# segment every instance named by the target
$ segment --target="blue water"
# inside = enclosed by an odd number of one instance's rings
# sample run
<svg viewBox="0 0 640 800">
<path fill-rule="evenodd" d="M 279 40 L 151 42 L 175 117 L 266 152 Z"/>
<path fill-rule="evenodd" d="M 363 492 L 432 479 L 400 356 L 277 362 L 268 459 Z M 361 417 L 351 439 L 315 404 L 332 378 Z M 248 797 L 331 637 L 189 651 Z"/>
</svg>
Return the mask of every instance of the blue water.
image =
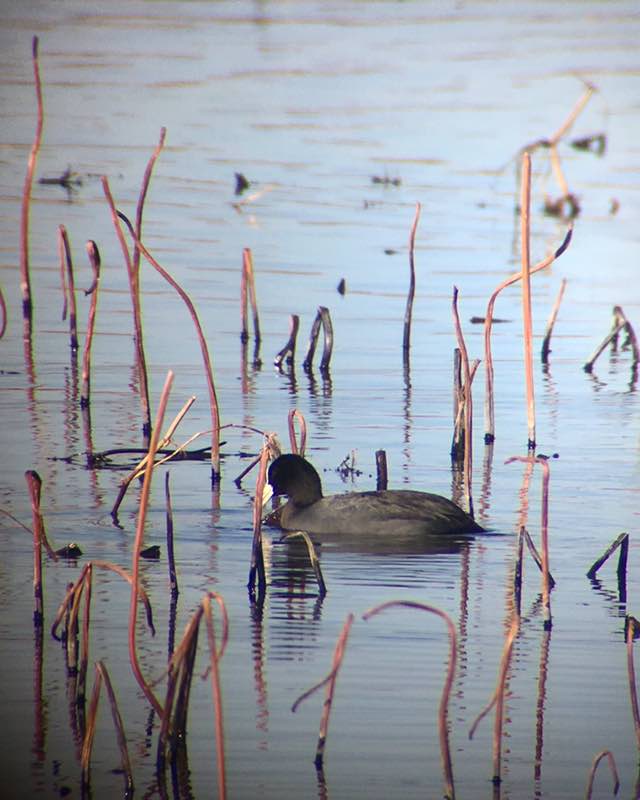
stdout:
<svg viewBox="0 0 640 800">
<path fill-rule="evenodd" d="M 141 445 L 127 274 L 98 177 L 106 173 L 118 206 L 133 217 L 142 175 L 164 125 L 168 135 L 150 186 L 144 224 L 144 243 L 192 296 L 211 350 L 223 422 L 276 432 L 287 449 L 287 411 L 299 408 L 309 424 L 308 450 L 328 493 L 375 486 L 375 449 L 386 449 L 391 484 L 452 494 L 452 287 L 456 285 L 469 356 L 483 358 L 482 328 L 468 319 L 484 315 L 490 291 L 519 266 L 516 165 L 520 148 L 556 132 L 590 80 L 598 89 L 559 148 L 565 178 L 582 205 L 570 247 L 557 263 L 532 279 L 538 450 L 551 456 L 550 522 L 553 630 L 543 635 L 537 569 L 526 556 L 522 624 L 509 675 L 501 797 L 573 798 L 584 794 L 590 762 L 601 749 L 613 750 L 626 796 L 634 794 L 637 760 L 626 668 L 622 617 L 638 612 L 638 399 L 628 353 L 604 353 L 590 376 L 581 367 L 608 331 L 614 303 L 636 324 L 640 150 L 636 45 L 640 22 L 634 3 L 169 3 L 112 3 L 105 12 L 68 2 L 29 7 L 6 3 L 0 26 L 0 282 L 9 310 L 9 329 L 1 342 L 0 507 L 29 526 L 30 508 L 23 472 L 35 468 L 42 477 L 46 530 L 57 547 L 75 540 L 85 553 L 79 563 L 45 563 L 45 622 L 41 687 L 32 631 L 31 536 L 3 514 L 0 568 L 0 750 L 7 797 L 79 796 L 80 770 L 63 651 L 47 632 L 67 587 L 89 558 L 130 566 L 140 487 L 132 484 L 115 527 L 109 514 L 123 471 L 85 469 L 84 451 Z M 443 623 L 416 611 L 389 611 L 365 624 L 360 615 L 377 602 L 405 598 L 433 604 L 451 614 L 459 634 L 459 660 L 449 717 L 456 796 L 471 798 L 492 794 L 491 715 L 469 742 L 468 729 L 493 692 L 510 606 L 514 537 L 522 518 L 520 491 L 524 467 L 503 462 L 526 449 L 520 291 L 514 285 L 498 299 L 493 333 L 497 438 L 492 454 L 483 447 L 483 365 L 474 382 L 474 505 L 480 522 L 500 535 L 476 538 L 453 552 L 324 547 L 319 555 L 329 591 L 322 603 L 305 556 L 270 537 L 266 605 L 257 615 L 247 599 L 254 473 L 238 488 L 233 481 L 261 446 L 261 436 L 239 427 L 224 430 L 221 489 L 212 496 L 207 463 L 179 463 L 170 467 L 179 580 L 178 636 L 206 590 L 222 593 L 229 611 L 230 641 L 221 665 L 229 797 L 438 797 L 443 795 L 436 716 L 448 651 Z M 198 399 L 179 429 L 176 441 L 211 427 L 201 356 L 189 317 L 174 291 L 145 263 L 142 278 L 145 342 L 154 410 L 168 369 L 176 373 L 166 421 L 194 394 Z M 90 661 L 105 660 L 120 702 L 138 797 L 158 794 L 154 772 L 158 726 L 130 671 L 127 646 L 128 586 L 111 572 L 98 571 L 94 584 Z M 91 429 L 80 414 L 61 303 L 56 236 L 61 222 L 69 231 L 75 261 L 80 337 L 84 339 L 91 277 L 83 242 L 95 239 L 103 258 L 92 376 Z M 46 118 L 36 177 L 54 177 L 70 166 L 83 180 L 74 191 L 34 184 L 30 234 L 35 320 L 30 358 L 23 347 L 18 271 L 20 198 L 36 118 L 30 40 L 38 34 Z M 157 474 L 152 493 L 145 543 L 162 546 L 161 562 L 143 562 L 142 578 L 154 606 L 157 636 L 139 626 L 140 659 L 146 675 L 159 678 L 166 662 L 169 616 L 163 477 Z M 189 787 L 178 796 L 216 795 L 215 739 L 209 682 L 194 678 L 188 726 Z M 313 762 L 322 698 L 316 695 L 292 715 L 292 701 L 328 671 L 337 636 L 349 611 L 357 614 L 339 679 L 326 752 L 325 786 L 319 788 Z M 533 156 L 531 254 L 535 263 L 561 243 L 568 223 L 541 214 L 543 199 L 559 196 L 544 148 Z M 253 252 L 262 333 L 261 368 L 242 365 L 239 304 L 240 269 L 245 246 Z M 119 756 L 107 706 L 101 706 L 92 764 L 93 797 L 120 792 Z M 329 377 L 301 369 L 309 331 L 319 305 L 330 308 L 336 339 Z M 591 563 L 623 529 L 631 533 L 627 603 L 619 602 L 614 566 L 603 566 L 599 586 L 584 577 Z M 417 201 L 423 206 L 416 241 L 417 283 L 409 374 L 402 371 L 402 325 L 408 281 L 408 237 Z M 563 277 L 569 279 L 545 373 L 537 357 L 545 324 Z M 291 313 L 301 316 L 295 371 L 279 373 L 271 363 L 287 338 Z M 531 476 L 527 528 L 539 540 L 541 474 Z M 602 131 L 608 139 L 604 157 L 572 150 L 567 141 Z M 357 473 L 343 480 L 336 467 L 354 452 Z M 594 796 L 609 796 L 610 781 L 602 764 Z M 247 175 L 251 189 L 234 197 L 234 171 Z M 203 632 L 197 675 L 207 663 Z"/>
</svg>

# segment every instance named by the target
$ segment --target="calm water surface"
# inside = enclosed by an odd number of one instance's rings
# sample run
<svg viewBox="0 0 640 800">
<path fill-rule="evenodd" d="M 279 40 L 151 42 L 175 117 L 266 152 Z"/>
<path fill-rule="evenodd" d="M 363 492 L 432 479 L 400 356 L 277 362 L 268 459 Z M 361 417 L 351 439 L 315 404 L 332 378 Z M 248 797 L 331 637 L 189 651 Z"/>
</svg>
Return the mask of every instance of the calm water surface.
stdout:
<svg viewBox="0 0 640 800">
<path fill-rule="evenodd" d="M 66 588 L 89 558 L 130 565 L 140 487 L 131 487 L 115 527 L 109 513 L 123 472 L 85 469 L 84 451 L 141 445 L 127 277 L 98 176 L 107 175 L 118 206 L 133 217 L 142 175 L 163 125 L 168 135 L 149 190 L 144 227 L 145 244 L 193 297 L 211 348 L 223 422 L 275 431 L 285 445 L 287 411 L 298 407 L 309 422 L 309 452 L 329 493 L 375 486 L 375 449 L 387 450 L 391 486 L 409 485 L 451 495 L 456 489 L 449 456 L 451 430 L 452 286 L 460 289 L 460 309 L 471 357 L 482 357 L 482 331 L 469 317 L 483 314 L 491 290 L 519 265 L 516 167 L 519 148 L 555 133 L 590 81 L 598 88 L 559 150 L 567 182 L 582 204 L 571 246 L 561 260 L 533 279 L 538 452 L 560 454 L 551 464 L 550 534 L 554 624 L 550 636 L 543 634 L 536 569 L 526 560 L 522 626 L 510 668 L 501 788 L 491 786 L 491 718 L 468 741 L 468 728 L 493 692 L 510 606 L 514 537 L 524 513 L 534 539 L 540 538 L 540 474 L 531 478 L 527 511 L 521 508 L 522 465 L 503 465 L 508 456 L 526 454 L 520 296 L 515 286 L 497 301 L 496 314 L 510 322 L 494 327 L 497 438 L 492 453 L 483 447 L 483 367 L 475 378 L 474 495 L 477 518 L 495 533 L 433 553 L 421 548 L 323 547 L 320 558 L 330 593 L 319 603 L 313 574 L 296 548 L 273 542 L 268 551 L 269 587 L 262 614 L 249 605 L 245 587 L 250 553 L 253 474 L 238 488 L 233 481 L 261 446 L 260 436 L 239 428 L 225 430 L 220 492 L 212 497 L 207 464 L 183 463 L 170 467 L 179 573 L 178 636 L 206 590 L 221 592 L 229 608 L 230 642 L 221 665 L 229 797 L 442 797 L 436 714 L 448 653 L 443 623 L 414 611 L 390 611 L 365 623 L 359 617 L 368 607 L 390 598 L 424 601 L 451 613 L 459 633 L 459 660 L 449 717 L 457 797 L 566 798 L 582 797 L 593 755 L 609 748 L 617 760 L 624 797 L 636 796 L 637 751 L 629 700 L 623 620 L 638 609 L 638 397 L 628 353 L 604 354 L 590 376 L 581 367 L 608 330 L 614 303 L 638 324 L 640 128 L 640 14 L 634 2 L 507 3 L 114 2 L 103 13 L 74 0 L 65 3 L 5 4 L 0 25 L 0 284 L 8 303 L 8 331 L 1 342 L 0 507 L 30 525 L 25 469 L 41 473 L 46 527 L 57 547 L 74 539 L 85 553 L 79 563 L 46 563 L 42 670 L 34 657 L 30 536 L 2 514 L 0 574 L 0 743 L 4 797 L 80 796 L 79 740 L 63 652 L 47 631 Z M 122 710 L 138 797 L 158 795 L 154 771 L 158 724 L 130 672 L 127 644 L 128 588 L 110 572 L 95 576 L 90 659 L 106 661 Z M 194 393 L 198 400 L 179 430 L 179 439 L 210 426 L 200 352 L 189 317 L 172 289 L 147 265 L 142 266 L 145 339 L 154 409 L 168 368 L 176 371 L 168 418 Z M 59 223 L 70 232 L 79 290 L 91 283 L 83 243 L 95 239 L 103 257 L 92 379 L 91 429 L 83 422 L 61 309 L 56 238 Z M 30 39 L 39 35 L 46 119 L 36 178 L 59 176 L 69 165 L 82 179 L 78 188 L 34 185 L 30 236 L 35 323 L 31 352 L 23 347 L 18 270 L 20 197 L 36 120 Z M 155 476 L 146 539 L 162 546 L 161 561 L 143 563 L 143 580 L 154 606 L 157 636 L 139 627 L 140 658 L 146 675 L 159 677 L 167 656 L 169 608 L 162 475 Z M 188 774 L 171 796 L 215 797 L 216 759 L 210 683 L 195 678 L 189 711 Z M 322 699 L 314 696 L 292 715 L 292 701 L 328 671 L 336 638 L 349 611 L 357 615 L 337 689 L 326 755 L 325 786 L 318 786 L 313 760 Z M 545 149 L 533 151 L 532 258 L 536 262 L 563 240 L 567 222 L 542 214 L 544 196 L 559 196 Z M 263 335 L 260 368 L 243 362 L 239 334 L 239 269 L 244 246 L 253 250 Z M 93 797 L 120 793 L 119 758 L 108 710 L 101 708 L 92 764 Z M 336 335 L 330 377 L 300 367 L 308 332 L 319 305 L 330 308 Z M 410 371 L 402 371 L 402 324 L 408 279 L 408 237 L 416 202 L 423 204 L 416 244 L 417 283 Z M 619 601 L 614 568 L 605 565 L 598 585 L 584 577 L 590 564 L 623 529 L 631 534 L 627 603 Z M 291 313 L 300 314 L 299 352 L 293 372 L 278 373 L 271 363 L 286 340 Z M 568 280 L 546 372 L 537 357 L 544 326 L 563 277 Z M 567 140 L 600 132 L 607 136 L 604 156 L 576 151 Z M 359 472 L 343 480 L 335 468 L 354 451 Z M 252 185 L 235 206 L 234 171 L 245 174 Z M 83 340 L 89 301 L 78 291 L 80 329 Z M 594 796 L 611 796 L 609 776 L 601 771 Z"/>
</svg>

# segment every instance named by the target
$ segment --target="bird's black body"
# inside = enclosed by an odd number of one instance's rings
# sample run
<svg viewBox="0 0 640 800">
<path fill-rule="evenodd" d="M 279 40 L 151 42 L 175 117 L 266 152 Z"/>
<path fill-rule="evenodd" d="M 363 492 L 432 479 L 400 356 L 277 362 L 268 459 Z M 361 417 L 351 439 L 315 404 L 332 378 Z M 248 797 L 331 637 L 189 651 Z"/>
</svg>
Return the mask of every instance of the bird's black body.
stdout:
<svg viewBox="0 0 640 800">
<path fill-rule="evenodd" d="M 303 530 L 311 534 L 322 534 L 406 536 L 411 535 L 437 536 L 478 532 L 484 529 L 453 502 L 437 494 L 408 490 L 390 490 L 348 493 L 323 497 L 320 476 L 310 463 L 298 455 L 286 454 L 276 459 L 269 468 L 268 479 L 275 495 L 288 495 L 288 501 L 279 513 L 279 524 L 285 530 Z"/>
</svg>

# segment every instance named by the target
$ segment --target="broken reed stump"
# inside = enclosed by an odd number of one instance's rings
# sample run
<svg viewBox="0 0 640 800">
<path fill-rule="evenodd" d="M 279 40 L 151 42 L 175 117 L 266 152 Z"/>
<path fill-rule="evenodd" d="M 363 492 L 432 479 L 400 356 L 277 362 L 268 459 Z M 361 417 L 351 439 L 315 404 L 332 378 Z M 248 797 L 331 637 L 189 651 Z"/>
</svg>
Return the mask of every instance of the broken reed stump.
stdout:
<svg viewBox="0 0 640 800">
<path fill-rule="evenodd" d="M 319 729 L 319 733 L 314 763 L 317 770 L 322 772 L 330 716 L 338 674 L 343 661 L 350 630 L 355 618 L 354 614 L 350 612 L 343 625 L 334 650 L 331 669 L 327 676 L 321 681 L 306 691 L 296 699 L 291 708 L 292 713 L 296 712 L 301 703 L 325 685 L 325 696 Z"/>
<path fill-rule="evenodd" d="M 244 248 L 243 255 L 241 286 L 241 321 L 242 325 L 241 336 L 242 342 L 247 342 L 249 338 L 249 333 L 247 307 L 248 301 L 251 303 L 254 332 L 254 339 L 258 344 L 261 340 L 260 328 L 255 285 L 255 280 L 252 254 L 250 248 Z"/>
<path fill-rule="evenodd" d="M 132 797 L 134 789 L 133 777 L 124 729 L 116 698 L 106 665 L 101 661 L 97 661 L 95 667 L 95 675 L 92 695 L 87 716 L 86 731 L 82 745 L 81 758 L 82 775 L 81 779 L 83 796 L 91 796 L 90 787 L 90 764 L 97 718 L 98 707 L 103 683 L 107 693 L 121 757 L 122 770 L 125 786 L 125 797 Z"/>
<path fill-rule="evenodd" d="M 628 320 L 621 306 L 617 305 L 613 307 L 613 316 L 611 330 L 600 345 L 596 349 L 590 358 L 585 364 L 583 368 L 585 372 L 591 373 L 595 362 L 607 346 L 611 344 L 614 351 L 617 347 L 619 334 L 624 330 L 626 337 L 621 349 L 626 349 L 630 347 L 632 351 L 632 361 L 633 369 L 636 369 L 640 358 L 637 341 L 634 329 Z"/>
<path fill-rule="evenodd" d="M 493 362 L 491 348 L 491 337 L 492 325 L 494 320 L 493 315 L 496 299 L 502 290 L 522 279 L 522 271 L 513 274 L 499 284 L 490 297 L 488 302 L 484 323 L 485 381 L 485 402 L 484 406 L 485 432 L 484 440 L 486 444 L 491 444 L 495 439 L 495 429 L 493 383 L 494 375 Z M 548 267 L 551 263 L 562 255 L 568 247 L 572 238 L 573 228 L 570 224 L 565 237 L 559 248 L 551 255 L 539 262 L 528 271 L 530 275 Z"/>
<path fill-rule="evenodd" d="M 376 491 L 383 491 L 387 489 L 388 485 L 388 471 L 386 453 L 383 449 L 375 451 L 376 469 Z"/>
<path fill-rule="evenodd" d="M 77 323 L 77 312 L 75 290 L 75 284 L 71 250 L 68 234 L 65 226 L 61 224 L 58 228 L 58 243 L 63 301 L 62 319 L 65 320 L 68 312 L 69 316 L 70 340 L 70 347 L 74 355 L 78 348 Z"/>
<path fill-rule="evenodd" d="M 421 207 L 420 203 L 416 203 L 416 208 L 414 218 L 409 237 L 409 253 L 410 281 L 405 310 L 403 334 L 403 356 L 405 363 L 408 363 L 409 358 L 413 304 L 415 295 L 415 287 L 416 283 L 415 272 L 415 238 L 418 224 L 420 219 Z"/>
<path fill-rule="evenodd" d="M 274 365 L 280 369 L 284 360 L 287 365 L 293 367 L 294 363 L 297 334 L 299 327 L 299 316 L 293 313 L 290 317 L 290 327 L 288 340 L 284 347 L 278 352 L 274 359 Z"/>
<path fill-rule="evenodd" d="M 37 105 L 37 118 L 35 134 L 28 161 L 22 197 L 21 214 L 20 245 L 20 282 L 22 298 L 23 317 L 30 327 L 33 313 L 33 308 L 31 291 L 29 253 L 29 225 L 30 209 L 33 179 L 38 156 L 41 145 L 44 119 L 43 100 L 38 55 L 39 39 L 35 35 L 32 40 L 32 57 Z"/>
<path fill-rule="evenodd" d="M 591 580 L 596 580 L 596 576 L 599 569 L 618 548 L 620 549 L 617 568 L 617 576 L 619 599 L 620 604 L 626 602 L 627 593 L 626 589 L 627 567 L 629 540 L 629 534 L 623 531 L 606 550 L 602 556 L 595 561 L 587 573 L 587 577 Z"/>
<path fill-rule="evenodd" d="M 333 329 L 329 309 L 320 305 L 312 325 L 307 353 L 303 362 L 303 369 L 307 372 L 311 371 L 312 367 L 312 363 L 319 336 L 320 327 L 322 327 L 324 338 L 323 352 L 320 364 L 320 371 L 324 374 L 328 374 L 333 346 Z"/>
<path fill-rule="evenodd" d="M 567 279 L 563 277 L 559 291 L 546 326 L 545 332 L 541 349 L 541 360 L 543 364 L 547 364 L 549 355 L 551 351 L 550 344 L 551 337 L 561 302 L 563 297 L 567 282 Z"/>
<path fill-rule="evenodd" d="M 97 245 L 92 239 L 86 243 L 86 249 L 93 273 L 92 285 L 85 292 L 85 296 L 91 295 L 83 354 L 81 382 L 80 404 L 82 408 L 88 408 L 90 401 L 91 349 L 95 327 L 101 262 L 99 251 Z"/>
<path fill-rule="evenodd" d="M 442 691 L 438 714 L 438 728 L 442 768 L 443 768 L 445 796 L 446 800 L 455 800 L 454 782 L 450 747 L 449 742 L 448 717 L 448 706 L 455 676 L 457 660 L 457 638 L 455 625 L 447 613 L 433 606 L 418 602 L 398 600 L 400 601 L 388 601 L 370 609 L 361 616 L 366 621 L 372 617 L 389 608 L 411 608 L 425 611 L 439 617 L 446 623 L 449 639 L 449 654 L 447 672 Z"/>
<path fill-rule="evenodd" d="M 212 427 L 211 468 L 211 478 L 212 486 L 220 482 L 220 416 L 219 407 L 213 374 L 213 368 L 209 350 L 197 312 L 194 305 L 189 296 L 180 285 L 156 260 L 137 237 L 128 218 L 118 210 L 116 215 L 125 222 L 130 234 L 146 259 L 175 290 L 185 304 L 193 322 L 201 351 L 208 390 Z M 108 191 L 108 181 L 103 177 L 103 185 L 107 185 L 104 191 Z"/>
<path fill-rule="evenodd" d="M 521 252 L 522 274 L 522 299 L 525 379 L 527 404 L 528 444 L 528 450 L 535 450 L 536 443 L 535 428 L 535 404 L 533 374 L 532 345 L 532 326 L 531 303 L 530 274 L 530 198 L 531 176 L 531 161 L 529 153 L 525 152 L 523 156 L 520 210 L 521 218 Z"/>
<path fill-rule="evenodd" d="M 130 295 L 132 306 L 134 333 L 134 344 L 136 356 L 136 366 L 140 387 L 140 398 L 143 423 L 142 428 L 143 438 L 146 443 L 151 434 L 151 423 L 148 382 L 144 346 L 141 309 L 139 291 L 139 276 L 135 271 L 133 261 L 120 224 L 119 217 L 110 189 L 107 177 L 103 175 L 102 180 L 103 191 L 110 209 L 112 220 L 117 237 L 120 244 L 128 274 Z M 134 237 L 132 225 L 127 220 L 131 232 Z"/>
</svg>

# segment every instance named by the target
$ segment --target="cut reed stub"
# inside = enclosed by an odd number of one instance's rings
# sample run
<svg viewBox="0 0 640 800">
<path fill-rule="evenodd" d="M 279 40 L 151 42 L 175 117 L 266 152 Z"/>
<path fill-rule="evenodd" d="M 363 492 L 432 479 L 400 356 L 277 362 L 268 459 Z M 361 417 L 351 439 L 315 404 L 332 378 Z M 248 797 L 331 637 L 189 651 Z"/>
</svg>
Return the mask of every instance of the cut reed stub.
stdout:
<svg viewBox="0 0 640 800">
<path fill-rule="evenodd" d="M 93 279 L 91 285 L 85 292 L 85 296 L 91 295 L 83 354 L 80 404 L 82 408 L 87 408 L 90 403 L 91 349 L 94 335 L 98 296 L 98 290 L 100 275 L 101 259 L 97 245 L 92 239 L 85 244 L 87 253 L 93 273 Z"/>
<path fill-rule="evenodd" d="M 319 336 L 320 329 L 322 326 L 324 337 L 324 341 L 323 352 L 320 364 L 320 371 L 324 374 L 328 374 L 333 347 L 333 329 L 329 309 L 321 305 L 318 310 L 311 329 L 307 353 L 303 362 L 303 369 L 308 373 L 312 368 L 312 364 Z"/>
<path fill-rule="evenodd" d="M 293 313 L 290 317 L 290 326 L 289 337 L 286 344 L 277 354 L 274 359 L 274 366 L 281 368 L 283 360 L 288 366 L 293 366 L 294 362 L 297 335 L 299 327 L 299 316 Z"/>
<path fill-rule="evenodd" d="M 383 491 L 387 489 L 388 485 L 388 473 L 386 453 L 385 450 L 377 450 L 375 453 L 377 479 L 376 480 L 376 491 Z"/>
<path fill-rule="evenodd" d="M 63 296 L 63 304 L 62 319 L 66 320 L 67 310 L 69 313 L 70 347 L 74 355 L 78 348 L 77 323 L 77 315 L 74 274 L 73 267 L 71 249 L 67 231 L 64 225 L 58 225 L 58 244 L 60 264 L 61 281 Z"/>
<path fill-rule="evenodd" d="M 631 349 L 632 353 L 632 368 L 635 372 L 640 358 L 637 340 L 634 329 L 628 320 L 621 306 L 617 305 L 613 307 L 613 314 L 611 330 L 600 345 L 596 349 L 589 360 L 585 364 L 583 368 L 585 372 L 591 373 L 595 362 L 608 345 L 611 344 L 613 352 L 617 350 L 619 334 L 624 331 L 625 335 L 625 339 L 621 347 L 622 350 Z"/>
<path fill-rule="evenodd" d="M 541 351 L 541 359 L 543 364 L 547 364 L 549 355 L 551 351 L 550 344 L 551 337 L 561 302 L 565 291 L 567 281 L 565 277 L 561 283 L 561 285 L 547 324 L 543 340 Z"/>
<path fill-rule="evenodd" d="M 629 533 L 623 532 L 610 544 L 601 557 L 594 562 L 586 574 L 588 579 L 595 579 L 598 571 L 600 568 L 619 547 L 620 549 L 618 567 L 618 578 L 622 575 L 626 575 L 626 570 L 629 540 Z"/>
<path fill-rule="evenodd" d="M 252 254 L 250 248 L 244 248 L 243 253 L 241 288 L 241 320 L 242 324 L 241 337 L 241 342 L 247 342 L 249 338 L 247 306 L 249 300 L 251 305 L 254 330 L 254 338 L 257 343 L 261 342 L 260 326 L 259 321 Z"/>
</svg>

